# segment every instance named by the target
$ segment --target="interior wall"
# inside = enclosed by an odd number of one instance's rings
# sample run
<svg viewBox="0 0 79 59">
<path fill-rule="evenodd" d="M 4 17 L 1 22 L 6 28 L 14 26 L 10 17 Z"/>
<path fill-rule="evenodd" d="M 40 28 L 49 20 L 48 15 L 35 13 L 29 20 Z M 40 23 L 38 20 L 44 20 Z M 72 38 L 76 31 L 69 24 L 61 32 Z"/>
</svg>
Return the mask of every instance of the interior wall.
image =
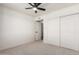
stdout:
<svg viewBox="0 0 79 59">
<path fill-rule="evenodd" d="M 47 20 L 44 24 L 44 42 L 49 43 L 55 45 L 59 45 L 59 19 L 57 18 L 53 18 L 53 20 Z"/>
<path fill-rule="evenodd" d="M 43 21 L 44 25 L 44 43 L 52 44 L 55 45 L 67 48 L 73 49 L 79 51 L 79 46 L 78 48 L 79 44 L 79 39 L 78 41 L 79 37 L 79 24 L 78 15 L 77 17 L 73 17 L 72 15 L 72 17 L 67 19 L 63 19 L 62 17 L 67 16 L 69 16 L 73 14 L 79 13 L 78 9 L 79 11 L 79 5 L 75 5 L 73 6 L 62 9 L 61 10 L 50 13 L 49 14 L 40 16 L 41 17 L 44 19 L 44 23 Z M 61 23 L 63 20 L 64 24 Z M 75 28 L 76 26 L 76 29 L 73 29 Z M 73 27 L 74 25 L 74 28 Z"/>
<path fill-rule="evenodd" d="M 12 47 L 26 43 L 33 41 L 34 41 L 34 18 L 30 16 L 19 12 L 8 8 L 6 7 L 1 6 L 0 9 L 0 18 L 1 16 L 0 21 L 0 37 L 1 35 L 0 44 L 0 50 Z"/>
</svg>

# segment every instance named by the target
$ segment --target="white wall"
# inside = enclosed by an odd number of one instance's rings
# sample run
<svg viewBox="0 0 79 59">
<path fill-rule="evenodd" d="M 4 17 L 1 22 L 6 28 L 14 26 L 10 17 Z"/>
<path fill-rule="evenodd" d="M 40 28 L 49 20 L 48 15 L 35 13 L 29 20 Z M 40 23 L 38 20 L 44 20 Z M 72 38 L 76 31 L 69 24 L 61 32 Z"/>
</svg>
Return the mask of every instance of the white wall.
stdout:
<svg viewBox="0 0 79 59">
<path fill-rule="evenodd" d="M 56 18 L 57 17 L 66 15 L 75 13 L 79 13 L 79 4 L 72 6 L 60 9 L 56 11 L 54 11 L 50 13 L 43 15 L 37 17 L 39 18 L 40 17 L 46 19 L 44 20 L 48 20 L 49 18 L 49 20 L 53 18 Z"/>
<path fill-rule="evenodd" d="M 56 45 L 59 45 L 59 19 L 58 18 L 54 18 L 51 20 L 47 20 L 44 24 L 44 42 Z"/>
<path fill-rule="evenodd" d="M 34 41 L 34 21 L 33 17 L 30 16 L 19 12 L 5 7 L 0 7 L 0 18 L 1 16 L 0 21 L 0 31 L 1 35 L 0 36 L 1 36 L 0 43 L 0 50 L 12 47 L 22 44 L 27 43 L 33 41 Z"/>
<path fill-rule="evenodd" d="M 72 49 L 77 50 L 79 51 L 79 16 L 78 18 L 79 14 L 78 15 L 77 17 L 73 17 L 73 16 L 69 18 L 64 19 L 66 18 L 62 18 L 67 15 L 71 16 L 70 15 L 72 14 L 79 13 L 79 9 L 79 5 L 75 5 L 73 6 L 62 9 L 61 10 L 50 13 L 49 14 L 40 16 L 43 20 L 44 18 L 44 42 L 47 43 L 59 46 Z M 61 23 L 63 20 L 64 24 Z M 77 27 L 76 28 L 76 29 L 73 28 Z"/>
</svg>

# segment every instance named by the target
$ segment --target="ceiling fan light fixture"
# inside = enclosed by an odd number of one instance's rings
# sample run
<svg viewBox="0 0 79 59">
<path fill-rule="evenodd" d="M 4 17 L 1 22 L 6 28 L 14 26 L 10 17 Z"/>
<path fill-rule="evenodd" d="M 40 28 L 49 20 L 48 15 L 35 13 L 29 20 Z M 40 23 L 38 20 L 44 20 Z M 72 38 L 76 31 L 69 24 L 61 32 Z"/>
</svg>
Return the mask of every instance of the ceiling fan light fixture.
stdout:
<svg viewBox="0 0 79 59">
<path fill-rule="evenodd" d="M 40 4 L 43 4 L 41 3 L 27 3 L 32 7 L 24 8 L 26 9 L 30 9 L 34 10 L 35 14 L 36 13 L 39 11 L 37 10 L 44 11 L 47 9 L 39 7 Z"/>
<path fill-rule="evenodd" d="M 33 10 L 37 11 L 36 10 L 38 9 L 34 7 Z"/>
</svg>

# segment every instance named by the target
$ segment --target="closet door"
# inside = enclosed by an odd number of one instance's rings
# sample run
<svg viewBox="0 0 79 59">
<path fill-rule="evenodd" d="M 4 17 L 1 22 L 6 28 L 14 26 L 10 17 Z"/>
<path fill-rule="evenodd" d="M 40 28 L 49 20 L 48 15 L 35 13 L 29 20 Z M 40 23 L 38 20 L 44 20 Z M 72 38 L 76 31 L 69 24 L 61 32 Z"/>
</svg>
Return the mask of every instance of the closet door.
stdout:
<svg viewBox="0 0 79 59">
<path fill-rule="evenodd" d="M 54 45 L 59 45 L 59 19 L 58 18 L 54 18 L 54 19 L 48 21 L 47 28 L 48 26 L 47 30 L 48 36 L 47 42 Z"/>
<path fill-rule="evenodd" d="M 74 37 L 75 35 L 74 40 L 75 38 L 74 42 L 76 43 L 73 44 L 77 44 L 75 46 L 77 51 L 78 50 L 79 52 L 79 14 L 77 15 L 76 16 L 74 20 Z M 76 40 L 76 41 L 75 42 L 75 40 Z"/>
<path fill-rule="evenodd" d="M 79 27 L 79 25 L 77 26 L 76 25 L 79 23 L 79 18 L 78 15 L 70 15 L 70 16 L 62 17 L 60 18 L 60 21 L 61 21 L 61 45 L 62 47 L 70 48 L 70 49 L 78 50 L 78 42 L 79 42 L 79 40 L 78 40 L 79 39 L 79 33 L 77 33 L 77 31 L 79 32 L 79 29 L 76 28 Z M 78 36 L 78 38 L 76 38 L 76 34 Z M 76 23 L 78 23 L 76 24 Z M 76 31 L 76 30 L 78 30 Z M 78 21 L 78 22 L 77 22 Z"/>
</svg>

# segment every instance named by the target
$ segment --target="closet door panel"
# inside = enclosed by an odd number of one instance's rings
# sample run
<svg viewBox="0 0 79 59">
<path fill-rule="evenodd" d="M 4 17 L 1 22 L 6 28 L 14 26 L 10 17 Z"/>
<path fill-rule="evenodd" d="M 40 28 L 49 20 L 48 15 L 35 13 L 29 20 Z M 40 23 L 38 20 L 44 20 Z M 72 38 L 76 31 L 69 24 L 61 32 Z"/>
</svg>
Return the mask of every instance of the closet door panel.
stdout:
<svg viewBox="0 0 79 59">
<path fill-rule="evenodd" d="M 73 27 L 77 26 L 75 24 L 77 18 L 78 20 L 78 16 L 76 15 L 70 15 L 72 16 L 61 17 L 61 46 L 64 47 L 76 50 L 78 49 L 78 42 L 76 38 L 74 37 L 76 36 L 75 33 L 75 28 Z"/>
<path fill-rule="evenodd" d="M 79 51 L 79 14 L 77 15 L 76 16 L 74 20 L 74 39 L 77 40 L 73 43 L 78 45 L 75 45 L 75 47 L 77 48 L 75 49 Z"/>
</svg>

